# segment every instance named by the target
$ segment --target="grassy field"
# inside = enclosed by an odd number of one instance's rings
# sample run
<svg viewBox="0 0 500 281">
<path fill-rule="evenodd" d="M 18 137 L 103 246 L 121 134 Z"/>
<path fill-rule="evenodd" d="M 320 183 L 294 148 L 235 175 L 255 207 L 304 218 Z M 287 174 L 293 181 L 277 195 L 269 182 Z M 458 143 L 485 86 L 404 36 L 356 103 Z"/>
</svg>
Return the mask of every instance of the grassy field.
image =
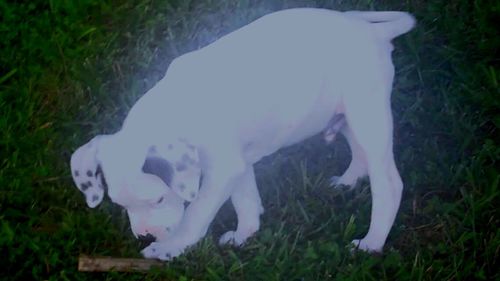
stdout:
<svg viewBox="0 0 500 281">
<path fill-rule="evenodd" d="M 327 1 L 245 0 L 170 1 L 138 0 L 27 1 L 20 3 L 0 0 L 0 253 L 0 280 L 398 280 L 500 280 L 499 181 L 500 73 L 498 28 L 493 24 L 500 21 L 500 2 L 492 0 Z M 316 6 L 340 10 L 357 9 L 389 9 L 411 11 L 418 19 L 417 29 L 395 41 L 394 61 L 397 69 L 393 97 L 395 120 L 395 155 L 405 186 L 401 208 L 383 255 L 351 254 L 348 241 L 363 235 L 368 227 L 371 200 L 366 180 L 353 190 L 333 190 L 327 186 L 327 177 L 341 174 L 349 162 L 349 152 L 344 140 L 339 138 L 333 146 L 327 146 L 317 137 L 279 152 L 255 166 L 265 211 L 259 233 L 243 248 L 218 247 L 215 241 L 224 230 L 235 225 L 235 217 L 230 206 L 223 207 L 205 239 L 186 255 L 147 274 L 127 273 L 82 273 L 77 271 L 77 258 L 81 254 L 139 258 L 140 244 L 132 237 L 125 212 L 108 200 L 97 209 L 88 209 L 80 193 L 73 186 L 68 167 L 71 152 L 95 135 L 116 131 L 133 102 L 160 79 L 172 58 L 204 45 L 266 13 L 285 7 Z"/>
</svg>

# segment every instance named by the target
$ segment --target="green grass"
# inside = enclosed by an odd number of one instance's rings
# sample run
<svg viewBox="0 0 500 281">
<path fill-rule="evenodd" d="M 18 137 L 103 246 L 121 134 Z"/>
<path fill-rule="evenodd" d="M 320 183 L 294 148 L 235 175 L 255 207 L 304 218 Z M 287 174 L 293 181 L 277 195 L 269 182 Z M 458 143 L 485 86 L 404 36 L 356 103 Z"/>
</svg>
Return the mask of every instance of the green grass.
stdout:
<svg viewBox="0 0 500 281">
<path fill-rule="evenodd" d="M 0 279 L 17 280 L 353 280 L 499 280 L 500 241 L 499 220 L 499 130 L 500 125 L 499 60 L 500 41 L 495 23 L 499 21 L 500 3 L 493 0 L 323 1 L 245 1 L 227 0 L 213 1 L 95 0 L 73 1 L 33 1 L 22 3 L 0 0 L 0 198 Z M 365 181 L 354 191 L 331 190 L 325 181 L 330 175 L 339 175 L 348 164 L 350 152 L 342 139 L 328 147 L 317 137 L 268 157 L 255 167 L 266 211 L 262 218 L 262 229 L 241 249 L 215 246 L 216 238 L 226 229 L 235 226 L 235 217 L 229 205 L 223 208 L 205 239 L 186 255 L 146 275 L 130 273 L 81 273 L 77 271 L 78 254 L 139 257 L 140 244 L 132 238 L 125 212 L 108 201 L 95 210 L 86 208 L 83 198 L 71 182 L 68 165 L 71 152 L 94 135 L 116 131 L 130 106 L 161 77 L 172 58 L 202 46 L 268 12 L 293 6 L 315 6 L 339 9 L 394 9 L 411 11 L 418 18 L 418 28 L 396 41 L 394 60 L 397 70 L 393 96 L 396 160 L 406 185 L 400 212 L 382 255 L 351 254 L 347 246 L 350 240 L 364 234 L 369 222 L 370 200 L 369 187 Z"/>
</svg>

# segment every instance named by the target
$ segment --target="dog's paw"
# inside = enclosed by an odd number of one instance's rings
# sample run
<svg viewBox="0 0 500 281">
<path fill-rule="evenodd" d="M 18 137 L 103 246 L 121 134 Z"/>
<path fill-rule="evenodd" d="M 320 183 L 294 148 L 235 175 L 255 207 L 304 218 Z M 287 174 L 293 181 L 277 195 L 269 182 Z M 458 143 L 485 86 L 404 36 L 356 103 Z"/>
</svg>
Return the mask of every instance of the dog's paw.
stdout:
<svg viewBox="0 0 500 281">
<path fill-rule="evenodd" d="M 381 243 L 375 243 L 372 241 L 367 240 L 369 239 L 355 239 L 351 242 L 355 250 L 361 250 L 370 253 L 381 253 L 382 251 L 383 246 L 378 245 Z"/>
<path fill-rule="evenodd" d="M 235 231 L 229 231 L 225 233 L 220 237 L 218 242 L 220 246 L 227 245 L 234 245 L 236 244 L 235 237 Z"/>
<path fill-rule="evenodd" d="M 180 247 L 171 243 L 165 242 L 153 242 L 147 247 L 142 250 L 141 253 L 145 258 L 158 259 L 164 261 L 169 261 L 181 255 L 184 251 L 185 247 Z"/>
<path fill-rule="evenodd" d="M 330 186 L 334 188 L 339 188 L 347 186 L 351 186 L 350 184 L 345 181 L 342 177 L 338 176 L 332 176 L 329 181 Z"/>
<path fill-rule="evenodd" d="M 347 177 L 341 176 L 332 176 L 329 181 L 330 187 L 336 188 L 349 187 L 349 189 L 350 189 L 354 188 L 357 184 L 358 180 L 358 178 L 352 179 L 348 179 Z"/>
<path fill-rule="evenodd" d="M 234 231 L 228 231 L 220 237 L 219 241 L 219 245 L 225 245 L 240 246 L 244 244 L 246 240 L 247 239 L 244 239 Z"/>
<path fill-rule="evenodd" d="M 238 247 L 244 245 L 247 240 L 250 237 L 255 233 L 257 228 L 250 228 L 243 232 L 241 231 L 229 231 L 222 235 L 219 240 L 219 245 L 230 245 Z"/>
<path fill-rule="evenodd" d="M 332 187 L 336 188 L 339 187 L 339 181 L 340 177 L 338 176 L 332 176 L 329 181 L 329 185 Z"/>
</svg>

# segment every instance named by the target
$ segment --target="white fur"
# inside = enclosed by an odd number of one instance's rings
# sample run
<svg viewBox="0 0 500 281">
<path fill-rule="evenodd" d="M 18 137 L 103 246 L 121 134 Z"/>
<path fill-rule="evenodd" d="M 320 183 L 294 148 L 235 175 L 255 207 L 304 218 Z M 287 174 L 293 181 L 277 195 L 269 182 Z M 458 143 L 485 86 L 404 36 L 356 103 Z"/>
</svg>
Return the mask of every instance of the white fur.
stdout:
<svg viewBox="0 0 500 281">
<path fill-rule="evenodd" d="M 174 60 L 163 79 L 134 105 L 119 132 L 100 144 L 101 153 L 100 160 L 108 183 L 110 198 L 117 197 L 117 191 L 138 173 L 151 146 L 168 144 L 183 139 L 199 153 L 203 182 L 196 199 L 191 202 L 177 228 L 172 234 L 153 243 L 142 251 L 145 257 L 167 260 L 179 255 L 205 235 L 208 227 L 222 204 L 231 197 L 238 216 L 237 231 L 229 231 L 221 237 L 220 242 L 240 245 L 259 228 L 259 217 L 263 210 L 253 174 L 253 163 L 283 147 L 293 144 L 324 130 L 334 114 L 344 114 L 346 123 L 340 131 L 346 136 L 352 150 L 353 161 L 343 176 L 332 179 L 332 184 L 354 184 L 359 177 L 369 174 L 373 199 L 371 222 L 367 235 L 363 239 L 352 241 L 361 249 L 369 251 L 381 251 L 399 208 L 403 185 L 395 165 L 392 148 L 392 118 L 390 102 L 394 70 L 391 58 L 391 39 L 411 29 L 415 22 L 409 14 L 401 12 L 352 12 L 346 13 L 317 9 L 292 9 L 267 15 L 197 51 L 186 54 Z"/>
</svg>

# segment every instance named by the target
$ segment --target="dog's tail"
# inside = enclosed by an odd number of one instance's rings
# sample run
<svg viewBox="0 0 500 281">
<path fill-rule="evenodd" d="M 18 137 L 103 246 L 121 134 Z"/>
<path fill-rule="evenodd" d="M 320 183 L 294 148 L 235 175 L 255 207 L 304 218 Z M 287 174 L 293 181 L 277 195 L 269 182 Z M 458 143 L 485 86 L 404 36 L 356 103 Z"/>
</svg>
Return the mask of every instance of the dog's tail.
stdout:
<svg viewBox="0 0 500 281">
<path fill-rule="evenodd" d="M 344 14 L 372 23 L 374 30 L 378 35 L 378 36 L 389 41 L 396 37 L 409 31 L 415 26 L 416 22 L 415 18 L 410 14 L 405 12 L 391 11 L 367 12 L 359 11 L 348 11 Z"/>
</svg>

